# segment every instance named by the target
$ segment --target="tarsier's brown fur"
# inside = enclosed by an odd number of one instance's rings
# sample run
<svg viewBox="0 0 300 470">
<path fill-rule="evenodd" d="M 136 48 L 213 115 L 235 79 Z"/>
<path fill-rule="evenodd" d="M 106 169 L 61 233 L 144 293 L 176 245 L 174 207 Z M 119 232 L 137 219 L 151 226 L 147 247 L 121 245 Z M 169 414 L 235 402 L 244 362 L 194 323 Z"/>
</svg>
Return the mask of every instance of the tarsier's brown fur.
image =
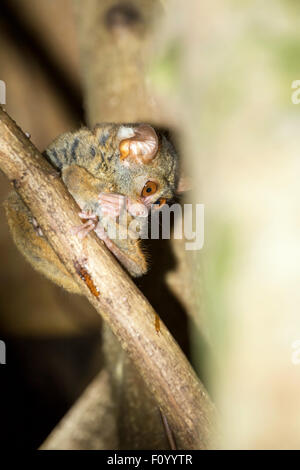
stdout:
<svg viewBox="0 0 300 470">
<path fill-rule="evenodd" d="M 110 232 L 113 226 L 111 216 L 101 213 L 101 205 L 98 198 L 99 193 L 118 194 L 125 196 L 128 200 L 149 206 L 157 201 L 171 199 L 178 184 L 178 159 L 173 147 L 164 135 L 147 125 L 133 124 L 99 124 L 92 131 L 86 128 L 60 135 L 45 151 L 45 156 L 61 173 L 62 179 L 83 212 L 99 215 L 99 231 L 95 234 L 104 233 L 108 247 L 133 276 L 140 276 L 148 270 L 145 256 L 140 246 L 140 239 L 128 238 L 110 240 Z M 16 245 L 33 267 L 50 279 L 71 292 L 80 293 L 78 286 L 62 264 L 37 225 L 30 212 L 16 192 L 12 192 L 4 204 L 9 225 Z M 157 188 L 152 197 L 142 197 L 143 189 L 148 181 L 154 181 Z M 116 220 L 120 233 L 127 229 L 128 224 L 134 217 L 126 212 L 127 217 L 123 223 L 121 214 Z M 143 216 L 140 223 L 145 226 L 146 220 Z"/>
</svg>

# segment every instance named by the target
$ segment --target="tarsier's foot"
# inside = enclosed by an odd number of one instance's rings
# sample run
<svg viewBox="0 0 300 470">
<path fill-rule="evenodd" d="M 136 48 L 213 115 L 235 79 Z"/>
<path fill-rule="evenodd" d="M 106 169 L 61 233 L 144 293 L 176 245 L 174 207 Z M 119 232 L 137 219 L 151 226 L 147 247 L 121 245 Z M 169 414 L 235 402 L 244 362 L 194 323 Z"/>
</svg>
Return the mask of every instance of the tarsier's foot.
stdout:
<svg viewBox="0 0 300 470">
<path fill-rule="evenodd" d="M 133 216 L 146 216 L 148 212 L 147 208 L 144 204 L 134 201 L 127 197 L 119 194 L 113 193 L 100 193 L 98 196 L 98 200 L 101 206 L 101 209 L 104 214 L 112 217 L 116 217 L 120 216 L 121 212 L 125 209 Z"/>
<path fill-rule="evenodd" d="M 94 231 L 98 223 L 98 216 L 92 213 L 83 211 L 78 214 L 81 219 L 85 220 L 85 221 L 82 225 L 73 227 L 72 229 L 72 233 L 78 235 L 78 237 L 82 239 L 86 237 L 87 236 L 89 232 Z"/>
<path fill-rule="evenodd" d="M 33 216 L 32 219 L 32 224 L 36 233 L 38 236 L 43 237 L 44 235 L 42 230 L 37 221 Z"/>
</svg>

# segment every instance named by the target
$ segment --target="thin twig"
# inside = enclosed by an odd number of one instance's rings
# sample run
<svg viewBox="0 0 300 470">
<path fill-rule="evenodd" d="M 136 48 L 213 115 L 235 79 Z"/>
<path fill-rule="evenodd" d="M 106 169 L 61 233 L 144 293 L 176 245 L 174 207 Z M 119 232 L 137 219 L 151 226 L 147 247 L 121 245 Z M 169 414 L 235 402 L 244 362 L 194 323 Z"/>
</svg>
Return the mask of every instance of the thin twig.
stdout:
<svg viewBox="0 0 300 470">
<path fill-rule="evenodd" d="M 163 412 L 160 409 L 160 412 L 164 428 L 170 445 L 171 450 L 177 450 L 177 448 L 172 430 L 171 430 L 167 419 Z"/>
</svg>

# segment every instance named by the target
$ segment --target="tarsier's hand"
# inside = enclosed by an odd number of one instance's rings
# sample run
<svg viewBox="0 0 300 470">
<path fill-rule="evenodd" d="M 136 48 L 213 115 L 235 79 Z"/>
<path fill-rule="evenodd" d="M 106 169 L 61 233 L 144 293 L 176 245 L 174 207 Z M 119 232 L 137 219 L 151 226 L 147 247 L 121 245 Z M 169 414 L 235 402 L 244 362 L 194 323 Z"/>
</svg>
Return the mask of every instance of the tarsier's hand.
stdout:
<svg viewBox="0 0 300 470">
<path fill-rule="evenodd" d="M 133 217 L 141 217 L 139 216 L 147 217 L 148 213 L 148 209 L 144 204 L 136 202 L 125 196 L 114 193 L 100 193 L 98 197 L 99 206 L 99 213 L 100 217 L 92 209 L 84 210 L 78 213 L 79 217 L 84 221 L 83 225 L 72 227 L 72 233 L 76 234 L 82 239 L 86 237 L 89 232 L 96 229 L 100 219 L 100 226 L 102 217 L 107 217 L 110 219 L 115 219 L 115 223 L 121 215 L 126 217 L 127 212 Z M 118 222 L 120 222 L 119 218 Z"/>
<path fill-rule="evenodd" d="M 143 204 L 132 200 L 128 197 L 119 194 L 113 193 L 99 193 L 98 199 L 101 209 L 102 213 L 110 217 L 119 217 L 122 211 L 126 210 L 134 217 L 143 216 L 147 216 L 148 212 L 148 208 Z"/>
<path fill-rule="evenodd" d="M 105 193 L 105 192 L 99 194 L 98 199 L 100 206 L 102 215 L 106 215 L 112 218 L 119 217 L 121 213 L 126 207 L 126 197 L 122 195 L 113 193 Z"/>
<path fill-rule="evenodd" d="M 127 197 L 119 194 L 106 192 L 98 195 L 96 203 L 89 204 L 93 209 L 82 210 L 79 214 L 84 223 L 73 228 L 72 232 L 76 234 L 82 239 L 86 237 L 88 233 L 94 230 L 99 239 L 103 241 L 107 247 L 132 275 L 142 275 L 146 270 L 146 261 L 139 245 L 139 234 L 132 236 L 132 231 L 131 224 L 133 220 L 137 220 L 143 215 L 143 221 L 139 223 L 144 226 L 146 222 L 148 214 L 148 210 L 145 204 L 133 202 Z"/>
</svg>

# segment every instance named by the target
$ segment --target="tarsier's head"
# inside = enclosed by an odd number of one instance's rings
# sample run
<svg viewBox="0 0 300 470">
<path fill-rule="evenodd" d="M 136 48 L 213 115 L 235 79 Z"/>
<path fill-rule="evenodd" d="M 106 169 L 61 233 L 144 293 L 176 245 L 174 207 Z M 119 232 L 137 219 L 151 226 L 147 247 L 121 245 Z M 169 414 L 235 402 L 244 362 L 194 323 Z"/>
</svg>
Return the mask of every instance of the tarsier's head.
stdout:
<svg viewBox="0 0 300 470">
<path fill-rule="evenodd" d="M 116 165 L 116 185 L 119 192 L 127 195 L 134 201 L 142 203 L 148 207 L 156 203 L 158 207 L 164 205 L 167 200 L 172 198 L 177 189 L 181 184 L 179 174 L 179 165 L 178 156 L 173 146 L 163 133 L 155 130 L 149 124 L 126 124 L 119 127 L 117 135 L 117 140 L 119 148 L 119 152 Z"/>
</svg>

